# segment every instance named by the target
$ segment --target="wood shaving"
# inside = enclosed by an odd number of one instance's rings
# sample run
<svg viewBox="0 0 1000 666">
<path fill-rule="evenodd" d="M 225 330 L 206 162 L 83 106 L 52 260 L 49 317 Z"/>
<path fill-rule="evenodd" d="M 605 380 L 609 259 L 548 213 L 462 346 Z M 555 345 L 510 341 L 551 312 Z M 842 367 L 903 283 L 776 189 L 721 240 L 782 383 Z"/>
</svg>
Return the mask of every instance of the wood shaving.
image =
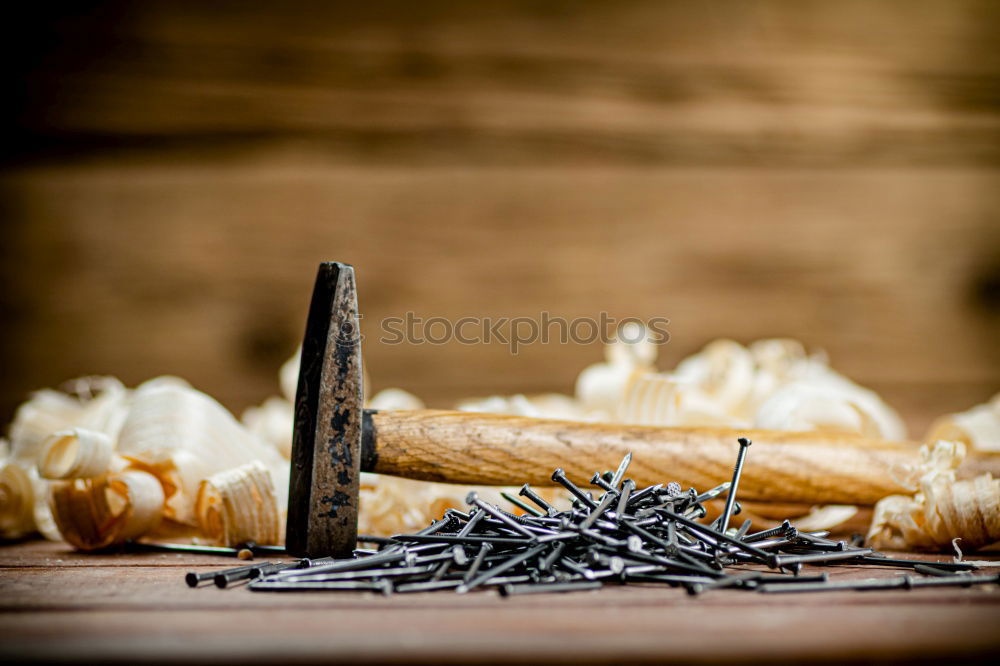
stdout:
<svg viewBox="0 0 1000 666">
<path fill-rule="evenodd" d="M 868 537 L 870 544 L 877 548 L 931 550 L 939 550 L 954 544 L 958 538 L 966 549 L 974 550 L 1000 540 L 1000 481 L 987 474 L 968 480 L 956 481 L 955 471 L 965 454 L 965 445 L 960 442 L 941 442 L 931 445 L 925 445 L 921 451 L 924 460 L 919 481 L 919 491 L 912 496 L 893 495 L 885 498 L 876 505 Z"/>
<path fill-rule="evenodd" d="M 155 530 L 163 516 L 164 497 L 162 488 L 155 476 L 136 470 L 128 470 L 118 473 L 99 477 L 60 482 L 52 485 L 50 497 L 52 513 L 63 539 L 79 550 L 95 550 L 124 542 Z"/>
<path fill-rule="evenodd" d="M 220 404 L 176 377 L 160 377 L 129 391 L 119 381 L 107 378 L 85 378 L 71 383 L 65 392 L 49 390 L 36 392 L 17 412 L 10 430 L 12 438 L 0 470 L 0 537 L 13 538 L 38 530 L 51 539 L 63 539 L 83 550 L 101 548 L 164 529 L 171 534 L 200 526 L 195 506 L 203 480 L 255 461 L 265 466 L 268 484 L 254 478 L 259 499 L 273 510 L 276 520 L 256 521 L 259 512 L 244 518 L 229 516 L 229 522 L 258 543 L 279 543 L 287 495 L 288 464 L 279 449 L 235 420 Z M 207 534 L 227 539 L 228 532 Z M 221 478 L 223 492 L 232 492 Z"/>
<path fill-rule="evenodd" d="M 43 478 L 52 480 L 63 479 L 88 478 L 103 475 L 109 470 L 113 456 L 114 442 L 107 434 L 84 428 L 72 428 L 54 433 L 42 444 L 38 464 L 39 475 Z"/>
<path fill-rule="evenodd" d="M 5 462 L 0 467 L 0 534 L 6 539 L 15 539 L 23 537 L 35 531 L 34 507 L 35 503 L 35 493 L 32 481 L 27 471 L 19 464 L 12 462 Z"/>
<path fill-rule="evenodd" d="M 853 518 L 859 511 L 858 506 L 848 505 L 824 505 L 826 506 L 814 507 L 807 515 L 791 518 L 791 522 L 801 531 L 814 531 L 831 529 L 845 523 Z"/>
<path fill-rule="evenodd" d="M 371 398 L 368 404 L 369 408 L 377 410 L 397 410 L 401 409 L 406 410 L 422 409 L 426 406 L 418 397 L 404 390 L 396 388 L 389 388 L 381 391 Z"/>
<path fill-rule="evenodd" d="M 286 505 L 289 468 L 287 462 L 273 445 L 259 438 L 234 418 L 223 406 L 207 395 L 187 386 L 166 379 L 140 385 L 132 397 L 132 404 L 118 439 L 118 454 L 143 464 L 148 471 L 157 475 L 167 491 L 166 517 L 176 522 L 191 525 L 196 525 L 195 502 L 202 481 L 217 473 L 232 469 L 253 461 L 260 461 L 272 476 L 272 491 L 281 510 Z"/>
<path fill-rule="evenodd" d="M 271 476 L 265 466 L 258 460 L 237 468 L 220 472 L 201 482 L 196 501 L 196 512 L 198 525 L 202 534 L 218 544 L 231 547 L 251 541 L 264 545 L 283 543 L 283 531 L 284 517 L 279 509 Z"/>
<path fill-rule="evenodd" d="M 292 439 L 294 425 L 293 412 L 289 407 L 290 403 L 281 397 L 273 396 L 259 406 L 249 408 L 243 412 L 241 419 L 244 426 L 257 437 L 272 444 L 286 461 L 291 459 Z"/>
<path fill-rule="evenodd" d="M 1000 392 L 988 402 L 961 413 L 944 416 L 933 423 L 924 441 L 950 440 L 958 441 L 975 450 L 1000 453 Z"/>
<path fill-rule="evenodd" d="M 36 531 L 86 549 L 188 525 L 204 538 L 228 545 L 244 540 L 280 544 L 284 525 L 293 412 L 299 360 L 298 352 L 280 370 L 281 394 L 245 411 L 240 422 L 215 401 L 178 378 L 160 377 L 130 391 L 114 378 L 92 377 L 72 381 L 63 391 L 39 390 L 18 410 L 9 431 L 10 441 L 0 462 L 0 537 L 12 538 Z M 585 368 L 576 380 L 575 394 L 492 396 L 462 401 L 458 409 L 536 417 L 672 426 L 719 425 L 836 432 L 891 439 L 906 437 L 899 416 L 875 394 L 833 371 L 822 354 L 810 354 L 796 340 L 765 339 L 745 346 L 730 340 L 717 340 L 665 373 L 655 369 L 657 348 L 635 323 L 604 349 L 604 361 Z M 900 482 L 920 491 L 913 496 L 894 496 L 881 501 L 871 533 L 893 547 L 936 548 L 953 535 L 961 535 L 967 544 L 997 539 L 997 482 L 988 477 L 955 483 L 952 476 L 928 476 L 930 470 L 953 469 L 957 449 L 929 449 L 923 468 L 895 470 Z M 359 532 L 376 535 L 413 531 L 441 515 L 446 508 L 463 506 L 468 487 L 362 474 Z M 940 419 L 931 433 L 982 450 L 1000 451 L 1000 394 L 988 404 Z M 799 507 L 781 507 L 784 515 L 811 529 L 825 529 L 859 521 L 856 506 Z M 420 409 L 424 402 L 402 389 L 385 389 L 366 404 L 375 409 Z M 497 488 L 476 488 L 490 502 L 501 502 Z M 553 504 L 566 500 L 555 490 L 541 490 Z M 778 517 L 759 507 L 761 525 Z"/>
</svg>

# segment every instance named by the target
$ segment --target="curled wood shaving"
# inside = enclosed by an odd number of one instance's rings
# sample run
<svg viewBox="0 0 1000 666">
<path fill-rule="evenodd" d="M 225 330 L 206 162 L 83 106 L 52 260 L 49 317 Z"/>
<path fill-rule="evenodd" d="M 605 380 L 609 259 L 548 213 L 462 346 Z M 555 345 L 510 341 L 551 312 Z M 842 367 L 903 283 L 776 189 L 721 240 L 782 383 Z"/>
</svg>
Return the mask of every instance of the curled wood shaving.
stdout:
<svg viewBox="0 0 1000 666">
<path fill-rule="evenodd" d="M 267 468 L 259 460 L 236 468 L 217 473 L 201 483 L 196 502 L 196 516 L 201 533 L 220 545 L 233 546 L 250 541 L 263 545 L 283 543 L 282 520 L 276 499 L 275 489 Z"/>
<path fill-rule="evenodd" d="M 37 531 L 49 540 L 58 541 L 62 538 L 52 516 L 48 501 L 50 482 L 40 478 L 33 462 L 17 460 L 7 454 L 0 463 L 0 538 L 13 539 L 22 537 Z"/>
<path fill-rule="evenodd" d="M 699 353 L 687 358 L 677 365 L 672 374 L 673 378 L 683 384 L 696 387 L 723 410 L 737 417 L 747 412 L 756 372 L 755 360 L 749 350 L 734 341 L 722 339 L 710 343 Z"/>
<path fill-rule="evenodd" d="M 623 417 L 645 411 L 646 423 L 662 425 L 700 425 L 723 424 L 787 430 L 825 430 L 892 439 L 905 438 L 905 430 L 898 415 L 873 392 L 854 383 L 829 368 L 821 355 L 808 356 L 800 344 L 790 340 L 774 339 L 755 342 L 748 349 L 731 340 L 718 340 L 681 362 L 674 371 L 665 375 L 661 383 L 671 383 L 673 409 L 649 408 L 646 403 L 664 399 L 639 395 L 625 395 Z M 657 422 L 649 418 L 651 413 L 661 417 Z"/>
<path fill-rule="evenodd" d="M 79 424 L 82 420 L 86 405 L 77 398 L 58 391 L 45 389 L 41 391 L 34 392 L 29 399 L 18 408 L 9 430 L 11 455 L 15 460 L 28 461 L 32 466 L 36 463 L 38 451 L 42 443 L 53 433 Z"/>
<path fill-rule="evenodd" d="M 458 403 L 457 410 L 473 412 L 509 414 L 539 418 L 553 418 L 579 420 L 587 420 L 593 416 L 584 414 L 574 403 L 570 397 L 557 394 L 543 394 L 531 396 L 517 394 L 509 397 L 495 396 L 466 400 Z"/>
<path fill-rule="evenodd" d="M 794 430 L 818 430 L 896 439 L 906 435 L 900 419 L 875 393 L 853 383 L 829 368 L 823 355 L 808 355 L 800 343 L 783 339 L 762 340 L 745 347 L 731 340 L 718 340 L 680 363 L 672 372 L 658 373 L 653 366 L 657 349 L 644 336 L 631 333 L 627 338 L 641 343 L 612 342 L 605 349 L 606 360 L 585 369 L 577 380 L 575 397 L 548 394 L 544 396 L 494 396 L 459 403 L 458 409 L 543 417 L 618 422 L 647 425 L 682 426 L 716 425 Z"/>
<path fill-rule="evenodd" d="M 24 467 L 11 460 L 0 465 L 0 537 L 7 539 L 16 539 L 27 535 L 35 531 L 34 509 L 35 501 L 35 494 L 32 481 Z"/>
<path fill-rule="evenodd" d="M 143 465 L 146 470 L 158 476 L 168 492 L 166 516 L 175 522 L 197 525 L 195 505 L 201 482 L 217 473 L 233 469 L 252 461 L 260 461 L 271 474 L 279 508 L 283 510 L 287 501 L 288 463 L 273 446 L 256 436 L 240 423 L 220 404 L 205 394 L 184 385 L 162 380 L 142 385 L 134 391 L 131 408 L 121 430 L 118 442 L 119 454 Z"/>
<path fill-rule="evenodd" d="M 66 392 L 48 390 L 36 392 L 18 411 L 10 429 L 12 440 L 4 461 L 0 493 L 0 536 L 13 537 L 36 530 L 53 539 L 64 539 L 80 549 L 96 549 L 157 530 L 163 517 L 171 521 L 170 533 L 183 533 L 185 525 L 196 526 L 195 503 L 201 482 L 212 475 L 257 460 L 263 462 L 272 481 L 266 498 L 281 515 L 286 501 L 288 466 L 278 450 L 235 420 L 221 405 L 176 377 L 160 377 L 130 391 L 113 378 L 84 378 L 67 384 Z"/>
<path fill-rule="evenodd" d="M 604 347 L 605 361 L 587 367 L 579 375 L 576 382 L 575 396 L 579 411 L 601 420 L 614 420 L 621 397 L 633 375 L 654 372 L 657 348 L 651 341 L 644 327 L 634 322 L 628 324 L 612 342 Z"/>
<path fill-rule="evenodd" d="M 293 412 L 290 408 L 290 404 L 280 397 L 272 396 L 259 406 L 249 408 L 242 413 L 241 421 L 251 433 L 263 440 L 271 443 L 284 459 L 289 460 L 291 456 L 292 438 L 294 425 Z"/>
<path fill-rule="evenodd" d="M 38 466 L 39 475 L 46 479 L 69 479 L 94 477 L 104 474 L 108 471 L 113 456 L 114 444 L 111 438 L 104 433 L 83 428 L 73 428 L 54 433 L 42 444 Z"/>
<path fill-rule="evenodd" d="M 933 423 L 924 441 L 950 440 L 962 442 L 973 449 L 1000 453 L 1000 394 L 997 394 L 988 402 L 961 413 L 944 416 Z"/>
<path fill-rule="evenodd" d="M 683 384 L 668 374 L 644 373 L 633 375 L 627 384 L 617 411 L 620 422 L 641 425 L 743 425 L 738 418 L 728 413 L 707 395 L 696 388 Z"/>
<path fill-rule="evenodd" d="M 81 550 L 94 550 L 121 543 L 155 530 L 163 516 L 164 495 L 160 483 L 154 476 L 138 470 L 128 470 L 99 477 L 52 483 L 50 501 L 53 516 L 62 536 L 68 543 Z"/>
<path fill-rule="evenodd" d="M 960 539 L 966 548 L 973 550 L 1000 540 L 1000 481 L 987 474 L 969 480 L 955 481 L 955 471 L 965 454 L 965 446 L 961 442 L 941 442 L 921 447 L 924 460 L 919 481 L 919 492 L 912 496 L 893 495 L 885 498 L 876 505 L 868 537 L 869 542 L 876 548 L 939 550 L 948 546 L 956 539 Z"/>
<path fill-rule="evenodd" d="M 41 447 L 53 433 L 75 427 L 81 427 L 94 432 L 102 433 L 114 440 L 117 436 L 128 408 L 129 393 L 117 379 L 106 377 L 85 377 L 69 383 L 73 394 L 47 389 L 33 393 L 28 401 L 19 407 L 10 428 L 11 453 L 14 458 L 35 464 L 40 454 Z"/>
<path fill-rule="evenodd" d="M 776 527 L 786 520 L 802 531 L 833 530 L 840 533 L 865 531 L 870 523 L 871 510 L 849 505 L 832 505 L 816 506 L 762 502 L 740 501 L 742 511 L 733 517 L 734 526 L 747 519 L 751 520 L 751 530 L 762 530 Z M 711 521 L 721 515 L 725 503 L 723 498 L 702 503 L 706 510 L 706 520 Z"/>
<path fill-rule="evenodd" d="M 812 531 L 833 529 L 852 519 L 858 512 L 858 507 L 851 505 L 826 505 L 813 508 L 808 514 L 798 517 L 790 518 L 791 522 L 801 531 Z"/>
<path fill-rule="evenodd" d="M 404 390 L 396 388 L 388 388 L 381 391 L 372 397 L 368 404 L 369 408 L 379 410 L 409 410 L 422 409 L 426 406 L 418 397 Z"/>
</svg>

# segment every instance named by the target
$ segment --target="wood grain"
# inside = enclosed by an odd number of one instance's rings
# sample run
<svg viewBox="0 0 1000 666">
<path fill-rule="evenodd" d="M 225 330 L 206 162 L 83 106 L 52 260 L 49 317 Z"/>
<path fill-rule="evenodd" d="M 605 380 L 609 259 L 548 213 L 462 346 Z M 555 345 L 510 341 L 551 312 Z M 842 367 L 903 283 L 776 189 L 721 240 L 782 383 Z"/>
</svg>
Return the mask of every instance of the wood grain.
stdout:
<svg viewBox="0 0 1000 666">
<path fill-rule="evenodd" d="M 716 337 L 791 336 L 828 351 L 835 367 L 882 392 L 903 411 L 916 438 L 935 416 L 983 401 L 1000 388 L 1000 232 L 997 224 L 1000 123 L 997 3 L 973 1 L 753 2 L 544 3 L 498 2 L 474 9 L 450 3 L 350 5 L 288 2 L 282 11 L 190 2 L 153 2 L 21 21 L 7 43 L 16 102 L 5 109 L 10 145 L 0 177 L 0 313 L 0 413 L 4 421 L 28 391 L 86 373 L 113 373 L 134 384 L 160 372 L 182 375 L 238 410 L 277 391 L 276 369 L 300 342 L 315 264 L 333 258 L 355 264 L 373 388 L 402 385 L 439 407 L 473 394 L 570 390 L 578 369 L 601 358 L 600 345 L 533 344 L 513 356 L 506 345 L 379 344 L 379 322 L 390 316 L 559 316 L 669 317 L 672 338 L 661 353 L 664 368 Z"/>
<path fill-rule="evenodd" d="M 737 438 L 744 436 L 754 441 L 740 481 L 741 499 L 808 504 L 816 503 L 873 505 L 888 494 L 912 494 L 914 488 L 907 486 L 909 471 L 921 463 L 917 443 L 866 439 L 831 433 L 774 431 L 717 427 L 663 427 L 591 423 L 437 410 L 372 412 L 376 460 L 372 471 L 422 480 L 467 484 L 504 485 L 527 483 L 542 486 L 552 485 L 551 471 L 562 467 L 572 481 L 584 486 L 596 471 L 613 470 L 628 452 L 635 456 L 627 474 L 641 487 L 669 481 L 704 490 L 730 480 L 738 449 Z M 979 473 L 985 467 L 996 474 L 1000 456 L 977 462 Z"/>
<path fill-rule="evenodd" d="M 540 663 L 801 663 L 803 659 L 847 663 L 917 659 L 963 663 L 986 662 L 1000 647 L 995 627 L 1000 618 L 1000 596 L 996 589 L 925 589 L 902 592 L 776 596 L 721 590 L 692 599 L 681 590 L 634 586 L 567 595 L 503 599 L 490 592 L 463 595 L 428 593 L 385 598 L 360 594 L 255 594 L 243 589 L 187 588 L 181 580 L 187 570 L 213 570 L 204 557 L 180 556 L 172 566 L 164 566 L 161 555 L 85 556 L 66 554 L 63 545 L 36 543 L 0 548 L 0 654 L 5 660 L 44 662 L 59 660 L 114 662 L 324 663 Z M 828 567 L 832 578 L 895 575 L 889 570 Z M 90 558 L 92 566 L 63 566 L 67 559 Z M 219 558 L 214 569 L 226 568 L 232 561 Z"/>
</svg>

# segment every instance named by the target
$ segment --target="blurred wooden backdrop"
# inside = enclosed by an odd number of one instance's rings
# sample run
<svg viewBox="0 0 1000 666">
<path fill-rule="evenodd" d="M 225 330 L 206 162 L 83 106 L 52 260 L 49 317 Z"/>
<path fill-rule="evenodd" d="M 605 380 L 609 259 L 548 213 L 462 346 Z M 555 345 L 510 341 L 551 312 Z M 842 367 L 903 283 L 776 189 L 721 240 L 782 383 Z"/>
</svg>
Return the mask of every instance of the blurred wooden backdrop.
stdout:
<svg viewBox="0 0 1000 666">
<path fill-rule="evenodd" d="M 667 367 L 714 337 L 794 336 L 828 351 L 835 367 L 885 393 L 918 432 L 938 413 L 970 405 L 1000 389 L 1000 3 L 985 1 L 757 2 L 501 2 L 281 3 L 268 9 L 247 3 L 153 2 L 76 4 L 70 11 L 24 8 L 6 22 L 3 66 L 15 100 L 3 110 L 4 159 L 0 182 L 2 308 L 0 410 L 5 422 L 27 391 L 85 373 L 111 373 L 132 384 L 159 373 L 179 374 L 238 410 L 276 391 L 276 370 L 298 344 L 316 263 L 334 258 L 356 264 L 366 327 L 409 310 L 421 316 L 563 316 L 670 317 L 671 338 L 660 363 Z M 440 406 L 461 395 L 570 388 L 578 370 L 601 356 L 599 346 L 533 345 L 512 357 L 504 346 L 369 345 L 365 350 L 375 388 L 402 385 Z"/>
</svg>

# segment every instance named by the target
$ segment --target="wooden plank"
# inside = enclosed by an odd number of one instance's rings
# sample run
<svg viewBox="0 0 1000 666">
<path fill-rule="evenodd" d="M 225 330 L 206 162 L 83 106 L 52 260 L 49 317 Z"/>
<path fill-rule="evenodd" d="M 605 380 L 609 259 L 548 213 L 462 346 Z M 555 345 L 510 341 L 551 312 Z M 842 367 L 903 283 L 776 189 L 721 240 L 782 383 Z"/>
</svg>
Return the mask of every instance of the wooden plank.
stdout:
<svg viewBox="0 0 1000 666">
<path fill-rule="evenodd" d="M 379 345 L 379 322 L 386 317 L 539 317 L 543 310 L 562 317 L 669 317 L 672 340 L 661 351 L 661 366 L 669 367 L 714 337 L 791 336 L 829 352 L 834 368 L 890 391 L 924 385 L 921 420 L 989 398 L 1000 380 L 996 322 L 987 304 L 969 296 L 987 273 L 996 233 L 984 194 L 997 186 L 996 173 L 904 171 L 629 170 L 364 169 L 328 167 L 121 167 L 110 164 L 82 169 L 48 168 L 7 175 L 0 184 L 12 206 L 8 242 L 3 245 L 10 306 L 22 314 L 4 326 L 7 409 L 28 389 L 87 373 L 113 373 L 134 384 L 158 373 L 179 374 L 238 409 L 277 391 L 276 369 L 300 339 L 316 262 L 334 257 L 357 265 L 366 357 L 374 388 L 400 385 L 442 406 L 461 395 L 569 390 L 580 368 L 601 358 L 600 344 L 533 344 L 512 355 L 507 344 Z"/>
<path fill-rule="evenodd" d="M 250 561 L 216 555 L 206 555 L 185 553 L 108 551 L 89 553 L 77 551 L 64 542 L 53 542 L 41 540 L 28 540 L 20 543 L 0 545 L 0 569 L 34 568 L 113 567 L 210 567 L 215 570 L 238 566 L 256 561 L 286 561 L 285 557 L 279 556 L 264 558 L 260 557 Z"/>
<path fill-rule="evenodd" d="M 815 3 L 729 2 L 712 13 L 687 3 L 631 2 L 531 10 L 512 2 L 494 3 L 489 12 L 466 12 L 449 3 L 433 3 L 418 16 L 399 1 L 377 12 L 313 3 L 293 3 L 278 18 L 266 9 L 230 11 L 194 3 L 147 3 L 103 21 L 91 16 L 69 16 L 37 28 L 46 39 L 26 40 L 26 50 L 49 47 L 29 73 L 32 85 L 17 121 L 57 154 L 134 145 L 163 149 L 234 146 L 232 137 L 255 149 L 280 137 L 294 138 L 323 154 L 377 161 L 546 163 L 865 165 L 997 164 L 997 62 L 990 48 L 996 37 L 996 7 L 985 2 L 925 3 L 915 12 L 907 2 L 893 1 L 829 8 Z"/>
<path fill-rule="evenodd" d="M 315 263 L 336 258 L 358 265 L 362 310 L 370 324 L 411 310 L 422 316 L 567 316 L 669 316 L 673 339 L 663 353 L 665 367 L 715 337 L 793 336 L 829 351 L 836 367 L 898 400 L 917 436 L 934 416 L 986 399 L 1000 387 L 996 197 L 1000 119 L 997 3 L 971 1 L 829 3 L 756 0 L 705 7 L 683 2 L 547 3 L 545 9 L 504 1 L 473 10 L 449 3 L 379 3 L 379 9 L 296 1 L 281 11 L 188 2 L 155 2 L 70 14 L 28 14 L 7 47 L 20 96 L 8 109 L 10 143 L 0 187 L 5 226 L 1 246 L 0 419 L 6 421 L 27 391 L 85 373 L 115 373 L 133 384 L 160 372 L 185 376 L 238 411 L 276 391 L 275 370 L 300 340 Z M 601 356 L 597 345 L 531 345 L 513 357 L 504 345 L 369 346 L 366 350 L 374 386 L 403 385 L 440 407 L 469 394 L 570 390 L 578 370 Z"/>
<path fill-rule="evenodd" d="M 878 659 L 939 658 L 951 663 L 979 659 L 999 648 L 1000 595 L 996 589 L 926 589 L 903 592 L 771 596 L 723 590 L 693 598 L 679 590 L 648 587 L 606 588 L 595 593 L 502 599 L 493 593 L 397 595 L 389 598 L 364 594 L 262 594 L 241 589 L 187 588 L 181 581 L 183 571 L 204 559 L 186 556 L 174 566 L 152 565 L 145 555 L 94 559 L 94 567 L 11 568 L 10 552 L 33 553 L 36 564 L 46 564 L 52 556 L 65 557 L 57 545 L 27 544 L 0 550 L 0 653 L 6 658 L 39 660 L 66 659 L 167 662 L 217 660 L 225 662 L 334 660 L 372 662 L 544 661 L 585 663 L 611 660 L 643 662 L 762 661 L 789 662 L 806 658 L 849 661 Z M 835 578 L 893 574 L 890 570 L 830 568 Z"/>
</svg>

